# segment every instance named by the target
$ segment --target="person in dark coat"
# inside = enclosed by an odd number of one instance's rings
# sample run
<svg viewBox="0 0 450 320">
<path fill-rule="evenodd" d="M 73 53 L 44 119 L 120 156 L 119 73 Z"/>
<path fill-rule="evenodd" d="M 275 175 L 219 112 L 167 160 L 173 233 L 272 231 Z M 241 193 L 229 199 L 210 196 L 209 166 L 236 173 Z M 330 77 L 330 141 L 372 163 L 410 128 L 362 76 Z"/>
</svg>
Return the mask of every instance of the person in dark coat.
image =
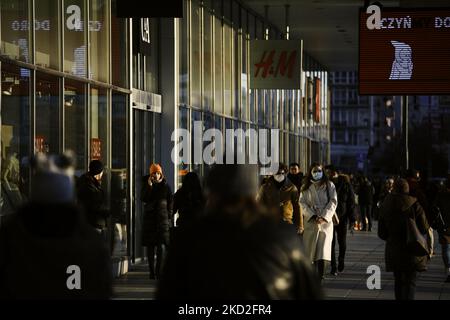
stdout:
<svg viewBox="0 0 450 320">
<path fill-rule="evenodd" d="M 196 223 L 181 229 L 169 252 L 166 266 L 157 291 L 157 299 L 183 301 L 188 300 L 234 300 L 247 299 L 258 300 L 281 299 L 320 299 L 322 294 L 310 262 L 303 253 L 300 239 L 288 224 L 279 224 L 279 217 L 262 209 L 255 200 L 258 182 L 256 165 L 215 165 L 207 177 L 207 195 L 208 201 L 205 215 Z"/>
<path fill-rule="evenodd" d="M 174 194 L 173 214 L 176 214 L 178 211 L 179 216 L 177 220 L 177 226 L 180 227 L 191 223 L 198 219 L 198 217 L 202 216 L 203 214 L 205 203 L 205 199 L 198 175 L 194 172 L 188 172 L 183 178 L 183 183 L 181 188 Z"/>
<path fill-rule="evenodd" d="M 13 299 L 109 299 L 112 295 L 112 268 L 108 250 L 101 237 L 86 221 L 83 212 L 75 205 L 75 190 L 72 176 L 63 172 L 51 171 L 38 171 L 31 181 L 31 201 L 23 206 L 15 213 L 6 217 L 0 228 L 0 298 Z"/>
<path fill-rule="evenodd" d="M 432 223 L 432 227 L 438 232 L 439 238 L 439 243 L 441 244 L 442 252 L 442 256 L 447 275 L 446 282 L 450 282 L 450 179 L 447 179 L 445 183 L 445 189 L 436 196 L 435 204 L 439 210 L 439 215 L 435 217 Z"/>
<path fill-rule="evenodd" d="M 87 220 L 91 226 L 98 230 L 103 235 L 107 227 L 107 219 L 109 216 L 109 212 L 105 207 L 105 195 L 101 185 L 101 181 L 104 169 L 102 162 L 98 160 L 92 160 L 89 165 L 89 171 L 77 179 L 77 195 L 79 204 L 83 207 L 86 214 Z"/>
<path fill-rule="evenodd" d="M 409 185 L 405 179 L 397 179 L 394 184 L 393 193 L 387 196 L 380 209 L 380 215 L 378 229 L 378 236 L 382 239 L 386 241 L 385 255 L 386 271 L 394 273 L 395 283 L 395 296 L 397 300 L 414 300 L 417 272 L 425 271 L 428 260 L 428 255 L 419 257 L 415 256 L 408 251 L 407 244 L 407 218 L 414 218 L 418 229 L 425 237 L 429 228 L 428 222 L 423 209 L 416 198 L 409 195 Z"/>
<path fill-rule="evenodd" d="M 297 163 L 291 163 L 289 167 L 289 171 L 288 178 L 296 187 L 299 193 L 301 189 L 303 180 L 304 179 L 304 175 L 301 171 L 300 169 L 300 165 Z"/>
<path fill-rule="evenodd" d="M 167 247 L 170 241 L 170 232 L 172 217 L 173 197 L 172 192 L 163 175 L 162 169 L 159 164 L 152 164 L 150 167 L 150 175 L 144 177 L 141 195 L 141 199 L 144 203 L 144 211 L 142 235 L 142 244 L 147 247 L 147 253 L 149 265 L 149 272 L 150 279 L 158 279 L 160 276 L 161 268 L 163 264 Z M 156 266 L 155 263 L 155 248 L 156 250 Z"/>
<path fill-rule="evenodd" d="M 360 229 L 363 231 L 371 231 L 372 227 L 372 213 L 373 199 L 375 191 L 374 187 L 370 181 L 367 177 L 361 176 L 361 182 L 359 188 L 358 198 L 359 202 L 362 228 Z"/>
<path fill-rule="evenodd" d="M 354 215 L 355 205 L 355 196 L 349 177 L 339 174 L 333 164 L 325 167 L 328 178 L 335 184 L 338 199 L 336 213 L 338 217 L 338 225 L 334 225 L 334 232 L 332 244 L 331 269 L 331 275 L 337 275 L 337 271 L 342 272 L 345 267 L 345 259 L 346 247 L 347 231 L 349 222 L 352 226 L 356 219 Z M 339 245 L 338 265 L 336 265 L 336 256 L 335 249 L 336 241 Z"/>
</svg>

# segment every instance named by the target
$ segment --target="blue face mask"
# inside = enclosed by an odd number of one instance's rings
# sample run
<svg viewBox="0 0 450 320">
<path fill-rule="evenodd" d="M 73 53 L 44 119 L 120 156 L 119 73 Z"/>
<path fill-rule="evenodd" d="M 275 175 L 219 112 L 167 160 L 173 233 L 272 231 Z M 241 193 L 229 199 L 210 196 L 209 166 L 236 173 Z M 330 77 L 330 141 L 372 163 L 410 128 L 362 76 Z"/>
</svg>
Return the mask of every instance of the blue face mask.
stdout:
<svg viewBox="0 0 450 320">
<path fill-rule="evenodd" d="M 314 181 L 318 181 L 322 179 L 323 177 L 323 172 L 319 171 L 320 172 L 316 172 L 312 173 L 312 176 Z"/>
</svg>

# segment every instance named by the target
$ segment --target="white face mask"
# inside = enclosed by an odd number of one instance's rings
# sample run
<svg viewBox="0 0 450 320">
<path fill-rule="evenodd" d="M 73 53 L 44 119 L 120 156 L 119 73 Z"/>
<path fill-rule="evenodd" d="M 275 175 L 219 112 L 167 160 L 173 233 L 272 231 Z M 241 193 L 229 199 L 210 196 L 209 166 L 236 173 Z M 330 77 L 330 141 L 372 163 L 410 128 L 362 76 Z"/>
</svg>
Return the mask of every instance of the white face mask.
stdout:
<svg viewBox="0 0 450 320">
<path fill-rule="evenodd" d="M 278 183 L 282 183 L 280 182 L 284 181 L 285 177 L 283 174 L 278 174 L 274 175 L 275 182 L 276 180 Z"/>
<path fill-rule="evenodd" d="M 322 179 L 323 175 L 323 172 L 316 172 L 312 173 L 312 176 L 314 181 L 318 181 Z"/>
</svg>

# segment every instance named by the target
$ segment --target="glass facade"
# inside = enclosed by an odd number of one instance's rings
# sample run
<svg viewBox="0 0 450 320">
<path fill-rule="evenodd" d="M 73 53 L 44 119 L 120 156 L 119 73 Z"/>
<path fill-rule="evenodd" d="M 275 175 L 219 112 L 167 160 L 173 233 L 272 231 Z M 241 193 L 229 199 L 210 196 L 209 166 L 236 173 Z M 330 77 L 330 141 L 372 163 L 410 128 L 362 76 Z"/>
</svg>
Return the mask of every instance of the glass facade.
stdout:
<svg viewBox="0 0 450 320">
<path fill-rule="evenodd" d="M 30 154 L 38 153 L 55 154 L 71 149 L 76 157 L 76 177 L 85 174 L 90 160 L 99 159 L 104 163 L 105 169 L 102 184 L 107 196 L 107 207 L 113 208 L 108 231 L 110 248 L 123 255 L 127 250 L 126 242 L 113 243 L 114 235 L 119 228 L 126 238 L 127 211 L 129 207 L 128 164 L 128 109 L 130 104 L 129 57 L 130 40 L 128 33 L 129 20 L 115 17 L 115 0 L 2 0 L 0 4 L 1 30 L 0 34 L 1 110 L 1 178 L 0 217 L 11 213 L 28 198 L 30 183 L 30 171 L 28 166 Z M 34 25 L 34 30 L 30 30 L 30 25 Z M 154 69 L 155 62 L 150 66 Z"/>
<path fill-rule="evenodd" d="M 213 119 L 222 119 L 227 127 L 246 128 L 265 129 L 276 128 L 280 129 L 280 160 L 286 162 L 300 162 L 304 169 L 314 161 L 328 162 L 328 124 L 326 115 L 329 109 L 326 93 L 328 73 L 310 57 L 305 55 L 303 70 L 303 87 L 299 90 L 250 90 L 249 85 L 249 63 L 250 41 L 254 39 L 262 39 L 264 34 L 263 19 L 248 11 L 236 1 L 212 1 L 186 0 L 184 10 L 185 14 L 179 25 L 180 68 L 179 75 L 182 82 L 179 104 L 191 117 L 190 125 L 192 130 L 196 118 L 205 121 L 211 117 L 206 113 L 213 111 Z M 322 146 L 312 157 L 305 147 L 313 141 Z M 281 32 L 269 24 L 269 39 L 280 39 Z M 195 171 L 204 175 L 205 171 L 201 164 L 194 164 Z"/>
<path fill-rule="evenodd" d="M 304 56 L 302 88 L 298 90 L 250 90 L 250 40 L 263 39 L 265 25 L 270 27 L 269 39 L 280 39 L 281 32 L 233 0 L 184 0 L 184 16 L 175 25 L 176 51 L 178 83 L 173 83 L 179 93 L 173 109 L 152 112 L 155 102 L 147 100 L 141 103 L 134 92 L 164 96 L 165 81 L 161 81 L 165 66 L 161 65 L 167 49 L 162 46 L 163 21 L 149 18 L 150 50 L 146 53 L 136 46 L 141 35 L 137 19 L 116 18 L 116 0 L 0 0 L 1 144 L 1 181 L 0 216 L 10 213 L 28 197 L 30 174 L 27 165 L 28 155 L 36 153 L 57 153 L 71 149 L 76 155 L 76 176 L 85 173 L 91 160 L 99 159 L 106 165 L 103 186 L 107 193 L 112 216 L 109 222 L 111 246 L 116 255 L 133 255 L 137 258 L 143 254 L 138 241 L 142 207 L 139 196 L 142 175 L 147 174 L 150 162 L 160 162 L 168 148 L 162 145 L 162 117 L 173 112 L 175 126 L 192 132 L 189 154 L 192 164 L 163 163 L 164 171 L 173 170 L 175 174 L 175 189 L 180 185 L 182 176 L 189 170 L 205 176 L 210 168 L 196 158 L 195 145 L 204 146 L 204 141 L 192 135 L 195 121 L 203 121 L 204 129 L 266 129 L 279 128 L 280 161 L 300 162 L 303 169 L 313 161 L 326 161 L 329 129 L 328 116 L 329 110 L 327 72 L 310 57 Z M 246 142 L 245 152 L 256 146 Z M 114 242 L 118 234 L 122 234 L 122 240 Z"/>
</svg>

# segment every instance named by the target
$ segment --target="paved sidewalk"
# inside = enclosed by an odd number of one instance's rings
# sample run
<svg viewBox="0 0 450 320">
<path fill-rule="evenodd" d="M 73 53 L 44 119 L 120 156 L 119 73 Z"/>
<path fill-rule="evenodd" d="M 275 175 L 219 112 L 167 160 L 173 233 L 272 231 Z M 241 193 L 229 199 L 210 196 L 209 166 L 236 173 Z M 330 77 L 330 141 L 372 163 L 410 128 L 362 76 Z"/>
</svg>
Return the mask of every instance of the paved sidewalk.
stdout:
<svg viewBox="0 0 450 320">
<path fill-rule="evenodd" d="M 327 274 L 324 283 L 324 288 L 327 299 L 373 300 L 377 299 L 388 300 L 392 300 L 395 298 L 394 291 L 394 281 L 393 274 L 385 272 L 384 255 L 384 250 L 385 242 L 377 237 L 376 229 L 371 232 L 367 232 L 355 231 L 353 235 L 349 233 L 347 237 L 347 250 L 345 268 L 344 272 L 336 277 Z M 441 255 L 441 249 L 439 244 L 435 242 L 435 254 L 428 265 L 428 271 L 418 274 L 418 278 L 416 290 L 416 300 L 450 300 L 450 283 L 444 283 L 446 276 Z M 370 274 L 366 274 L 369 265 L 378 265 L 381 269 L 381 290 L 369 290 L 366 283 Z M 435 232 L 435 238 L 437 241 L 437 235 Z"/>
<path fill-rule="evenodd" d="M 327 274 L 323 283 L 326 299 L 372 300 L 377 299 L 394 300 L 394 285 L 392 273 L 384 273 L 384 242 L 378 238 L 375 230 L 371 232 L 354 232 L 353 236 L 349 233 L 347 238 L 348 242 L 347 248 L 346 265 L 344 272 L 335 277 Z M 416 300 L 450 300 L 450 284 L 444 282 L 445 276 L 440 250 L 440 245 L 436 242 L 435 255 L 429 263 L 427 272 L 419 274 L 416 293 Z M 125 276 L 116 280 L 114 285 L 115 299 L 149 300 L 155 298 L 156 281 L 148 279 L 147 264 L 131 266 L 131 271 Z M 378 265 L 381 269 L 381 290 L 368 290 L 366 284 L 367 279 L 370 275 L 366 273 L 369 265 Z"/>
</svg>

